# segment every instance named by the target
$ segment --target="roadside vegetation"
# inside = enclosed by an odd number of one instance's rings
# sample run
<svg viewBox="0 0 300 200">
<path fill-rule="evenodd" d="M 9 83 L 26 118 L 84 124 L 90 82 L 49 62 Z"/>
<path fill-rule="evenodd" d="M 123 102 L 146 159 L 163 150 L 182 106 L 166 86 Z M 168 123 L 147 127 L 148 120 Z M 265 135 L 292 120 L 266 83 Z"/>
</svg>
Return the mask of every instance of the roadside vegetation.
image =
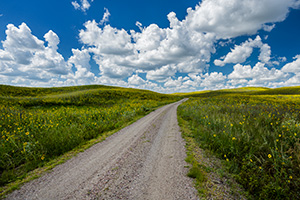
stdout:
<svg viewBox="0 0 300 200">
<path fill-rule="evenodd" d="M 68 87 L 54 88 L 34 88 L 16 87 L 0 85 L 0 179 L 0 188 L 18 179 L 24 178 L 29 171 L 42 166 L 47 162 L 77 147 L 86 143 L 90 140 L 97 137 L 106 132 L 117 129 L 130 122 L 146 114 L 160 106 L 179 100 L 176 96 L 168 95 L 142 90 L 93 85 L 89 86 Z"/>
<path fill-rule="evenodd" d="M 199 93 L 192 93 L 181 96 L 190 97 L 190 100 L 180 105 L 178 109 L 178 113 L 179 117 L 186 121 L 191 131 L 190 136 L 194 138 L 198 145 L 202 148 L 213 152 L 216 156 L 224 161 L 229 171 L 242 186 L 248 191 L 248 199 L 299 199 L 300 195 L 300 97 L 300 87 L 292 87 L 288 88 L 271 89 L 263 88 L 245 88 L 229 90 L 210 91 Z M 192 174 L 197 174 L 194 167 Z"/>
</svg>

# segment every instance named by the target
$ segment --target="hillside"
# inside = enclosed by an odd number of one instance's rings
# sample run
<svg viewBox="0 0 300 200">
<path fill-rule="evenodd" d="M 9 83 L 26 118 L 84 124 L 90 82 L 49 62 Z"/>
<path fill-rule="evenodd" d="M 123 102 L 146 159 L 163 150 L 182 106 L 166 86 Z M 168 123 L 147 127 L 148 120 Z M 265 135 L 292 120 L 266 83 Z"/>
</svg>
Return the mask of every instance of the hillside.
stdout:
<svg viewBox="0 0 300 200">
<path fill-rule="evenodd" d="M 167 95 L 145 90 L 126 88 L 108 86 L 98 85 L 77 86 L 67 87 L 40 88 L 20 87 L 10 86 L 4 85 L 0 85 L 0 102 L 5 105 L 18 105 L 23 107 L 40 106 L 65 106 L 69 105 L 84 106 L 92 105 L 96 106 L 116 104 L 116 101 L 135 100 L 148 100 L 163 101 L 173 99 L 181 99 L 176 96 Z"/>
<path fill-rule="evenodd" d="M 299 95 L 300 93 L 300 86 L 295 86 L 293 87 L 288 87 L 276 88 L 272 89 L 264 87 L 246 87 L 230 89 L 212 90 L 203 91 L 199 91 L 187 93 L 174 93 L 174 95 L 176 95 L 186 97 L 208 97 L 212 96 L 229 95 L 233 94 L 252 95 Z"/>
<path fill-rule="evenodd" d="M 143 90 L 96 85 L 67 87 L 43 88 L 15 87 L 13 86 L 0 85 L 0 131 L 1 135 L 0 142 L 0 186 L 3 186 L 20 178 L 24 177 L 26 173 L 58 157 L 75 148 L 82 146 L 92 139 L 101 137 L 105 138 L 108 132 L 114 131 L 123 127 L 163 105 L 171 103 L 182 99 L 177 96 L 164 94 Z"/>
</svg>

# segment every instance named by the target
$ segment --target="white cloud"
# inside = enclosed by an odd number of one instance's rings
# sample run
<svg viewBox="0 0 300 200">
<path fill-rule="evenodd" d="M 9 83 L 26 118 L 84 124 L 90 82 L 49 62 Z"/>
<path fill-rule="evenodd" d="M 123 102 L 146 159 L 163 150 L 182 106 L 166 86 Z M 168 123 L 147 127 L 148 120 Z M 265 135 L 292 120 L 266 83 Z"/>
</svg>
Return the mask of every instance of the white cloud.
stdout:
<svg viewBox="0 0 300 200">
<path fill-rule="evenodd" d="M 46 47 L 45 42 L 32 35 L 31 31 L 25 23 L 22 23 L 19 27 L 9 24 L 6 31 L 6 40 L 2 41 L 3 50 L 0 50 L 0 74 L 7 77 L 6 79 L 13 83 L 18 83 L 25 82 L 29 84 L 36 82 L 42 85 L 59 79 L 61 75 L 67 74 L 70 70 L 67 66 L 62 55 L 57 52 L 57 46 L 59 42 L 59 37 L 51 30 L 43 36 L 48 44 Z"/>
<path fill-rule="evenodd" d="M 110 13 L 108 9 L 106 8 L 104 8 L 105 12 L 101 21 L 100 22 L 101 26 L 102 25 L 109 21 L 109 18 L 111 14 Z"/>
<path fill-rule="evenodd" d="M 75 10 L 79 10 L 81 6 L 79 5 L 77 1 L 73 1 L 75 2 L 71 2 L 71 3 L 73 6 Z"/>
<path fill-rule="evenodd" d="M 139 86 L 143 85 L 147 82 L 146 81 L 136 74 L 134 75 L 129 78 L 128 77 L 128 82 L 130 85 Z"/>
<path fill-rule="evenodd" d="M 283 86 L 299 86 L 300 82 L 300 74 L 296 74 L 298 75 L 293 76 L 289 79 L 287 81 L 279 82 L 281 83 L 272 84 L 276 87 Z"/>
<path fill-rule="evenodd" d="M 81 0 L 82 6 L 81 7 L 83 8 L 80 8 L 84 11 L 88 10 L 90 7 L 90 2 L 89 4 L 88 0 Z"/>
<path fill-rule="evenodd" d="M 137 21 L 135 25 L 140 29 L 141 32 L 143 30 L 142 23 L 141 23 Z"/>
<path fill-rule="evenodd" d="M 99 66 L 100 74 L 107 77 L 117 79 L 122 79 L 132 75 L 134 71 L 134 69 L 126 67 L 116 64 L 117 57 L 106 56 L 106 57 L 102 59 L 101 56 L 94 56 L 94 59 Z"/>
<path fill-rule="evenodd" d="M 40 40 L 36 37 L 31 34 L 31 31 L 24 22 L 18 28 L 11 24 L 7 25 L 7 29 L 5 32 L 7 36 L 5 41 L 2 42 L 4 48 L 6 52 L 10 53 L 14 58 L 17 64 L 28 64 L 30 63 L 30 59 L 34 56 L 34 52 L 39 51 L 37 50 L 42 50 L 44 46 L 44 42 Z"/>
<path fill-rule="evenodd" d="M 270 32 L 275 28 L 275 24 L 271 25 L 269 25 L 263 24 L 263 30 L 267 32 Z"/>
<path fill-rule="evenodd" d="M 49 32 L 44 35 L 45 40 L 48 42 L 48 47 L 53 48 L 55 50 L 59 49 L 58 48 L 57 46 L 60 42 L 59 38 L 56 33 L 54 33 L 51 29 Z"/>
<path fill-rule="evenodd" d="M 204 32 L 215 33 L 218 38 L 230 38 L 245 35 L 250 35 L 255 34 L 259 30 L 263 28 L 269 30 L 273 27 L 264 25 L 267 24 L 281 22 L 286 18 L 290 8 L 299 6 L 299 0 L 225 0 L 203 0 L 194 10 L 190 8 L 188 10 L 188 15 L 186 19 L 188 25 L 199 32 Z"/>
<path fill-rule="evenodd" d="M 244 66 L 239 64 L 238 64 L 234 66 L 234 71 L 230 74 L 228 75 L 228 79 L 248 79 L 248 84 L 251 85 L 264 85 L 269 84 L 273 82 L 277 82 L 281 81 L 286 80 L 290 77 L 285 73 L 280 70 L 273 68 L 269 70 L 269 69 L 265 67 L 265 64 L 258 62 L 253 68 L 249 65 Z"/>
<path fill-rule="evenodd" d="M 111 86 L 128 87 L 128 83 L 122 80 L 118 79 L 111 78 L 104 76 L 99 76 L 101 77 L 96 77 L 95 80 L 94 84 L 108 85 Z"/>
<path fill-rule="evenodd" d="M 282 71 L 285 72 L 296 73 L 300 73 L 300 55 L 298 55 L 293 58 L 294 60 L 293 62 L 289 63 L 284 66 L 283 65 Z"/>
<path fill-rule="evenodd" d="M 91 67 L 89 63 L 90 59 L 90 55 L 88 50 L 86 49 L 80 50 L 76 49 L 72 49 L 72 51 L 73 55 L 69 58 L 68 63 L 72 68 L 73 65 L 76 69 L 75 73 L 71 72 L 67 75 L 62 78 L 67 79 L 66 82 L 69 85 L 74 85 L 91 84 L 95 82 L 95 76 L 91 71 Z"/>
<path fill-rule="evenodd" d="M 73 6 L 75 10 L 80 10 L 84 12 L 86 12 L 90 7 L 91 6 L 89 1 L 87 0 L 80 0 L 80 4 L 76 1 L 71 2 L 71 3 Z M 90 1 L 93 2 L 93 1 L 94 0 Z"/>
<path fill-rule="evenodd" d="M 208 73 L 204 74 L 202 78 L 205 78 L 201 81 L 203 82 L 199 85 L 202 87 L 205 87 L 207 89 L 217 89 L 224 88 L 225 81 L 227 77 L 221 72 L 213 72 L 209 74 Z"/>
<path fill-rule="evenodd" d="M 166 79 L 175 75 L 176 71 L 176 67 L 171 65 L 166 65 L 156 70 L 152 70 L 147 72 L 146 78 L 149 80 L 154 80 L 160 82 L 165 82 Z"/>
<path fill-rule="evenodd" d="M 271 47 L 267 44 L 263 44 L 260 48 L 260 54 L 258 58 L 261 62 L 268 64 L 270 62 L 271 56 Z"/>
<path fill-rule="evenodd" d="M 89 21 L 85 23 L 85 30 L 81 30 L 79 36 L 82 43 L 88 46 L 91 52 L 95 54 L 94 58 L 98 64 L 104 68 L 108 66 L 112 69 L 123 67 L 125 71 L 137 70 L 142 69 L 148 71 L 155 71 L 167 65 L 171 65 L 175 67 L 173 75 L 177 71 L 186 73 L 189 72 L 200 72 L 206 67 L 206 63 L 210 60 L 211 53 L 215 51 L 213 44 L 215 39 L 214 34 L 206 34 L 200 33 L 190 30 L 178 21 L 174 13 L 168 15 L 172 28 L 167 28 L 163 29 L 154 24 L 144 28 L 141 27 L 142 31 L 140 32 L 130 31 L 130 33 L 122 29 L 116 29 L 107 24 L 103 28 L 99 28 L 99 24 L 94 21 Z M 150 77 L 153 72 L 150 72 L 149 78 Z"/>
<path fill-rule="evenodd" d="M 176 80 L 169 78 L 167 82 L 164 83 L 164 87 L 177 88 L 179 88 L 182 84 L 183 79 L 182 77 L 178 77 L 177 80 Z"/>
<path fill-rule="evenodd" d="M 218 66 L 224 66 L 225 64 L 232 63 L 242 63 L 246 61 L 251 55 L 253 51 L 254 48 L 259 48 L 260 50 L 260 54 L 258 58 L 261 62 L 266 63 L 268 64 L 271 58 L 270 59 L 271 53 L 271 49 L 269 45 L 262 42 L 260 36 L 257 36 L 253 41 L 250 37 L 250 39 L 240 45 L 235 45 L 234 49 L 233 49 L 225 56 L 220 59 L 224 59 L 220 60 L 218 59 L 214 61 L 214 64 Z"/>
<path fill-rule="evenodd" d="M 166 36 L 166 30 L 164 29 L 159 28 L 158 25 L 154 24 L 151 24 L 151 25 L 143 29 L 141 33 L 135 33 L 133 36 L 136 42 L 136 44 L 135 46 L 137 50 L 144 52 L 153 50 L 157 49 L 160 45 L 160 44 Z M 140 26 L 141 28 L 141 24 L 137 24 Z"/>
<path fill-rule="evenodd" d="M 120 30 L 112 27 L 110 25 L 106 25 L 103 29 L 98 26 L 99 24 L 93 20 L 94 21 L 87 21 L 84 25 L 86 29 L 87 30 L 80 30 L 79 36 L 80 40 L 83 44 L 88 45 L 93 48 L 93 53 L 97 54 L 116 55 L 125 55 L 133 52 L 133 46 L 131 43 L 131 36 L 123 29 Z"/>
</svg>

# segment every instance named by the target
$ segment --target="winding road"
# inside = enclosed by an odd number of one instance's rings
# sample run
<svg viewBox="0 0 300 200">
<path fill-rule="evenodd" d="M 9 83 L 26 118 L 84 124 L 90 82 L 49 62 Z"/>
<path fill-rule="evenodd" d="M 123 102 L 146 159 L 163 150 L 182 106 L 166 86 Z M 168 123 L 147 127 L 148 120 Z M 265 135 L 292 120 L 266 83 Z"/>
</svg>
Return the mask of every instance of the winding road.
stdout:
<svg viewBox="0 0 300 200">
<path fill-rule="evenodd" d="M 198 199 L 197 192 L 193 186 L 193 180 L 186 176 L 188 169 L 184 166 L 188 165 L 184 160 L 186 156 L 185 149 L 185 143 L 181 136 L 176 114 L 177 108 L 184 100 L 164 106 L 151 113 L 111 136 L 104 141 L 95 145 L 64 163 L 56 167 L 43 176 L 24 185 L 19 189 L 8 195 L 7 199 L 27 199 L 55 200 L 62 199 L 102 199 L 159 200 L 178 199 L 182 200 L 189 199 Z"/>
</svg>

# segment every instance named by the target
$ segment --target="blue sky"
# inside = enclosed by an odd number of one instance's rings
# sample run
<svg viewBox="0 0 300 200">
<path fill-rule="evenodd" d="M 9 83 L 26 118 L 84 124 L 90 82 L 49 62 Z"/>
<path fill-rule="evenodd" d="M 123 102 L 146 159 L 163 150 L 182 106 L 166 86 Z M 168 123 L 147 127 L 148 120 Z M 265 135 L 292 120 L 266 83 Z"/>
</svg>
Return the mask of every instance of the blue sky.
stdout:
<svg viewBox="0 0 300 200">
<path fill-rule="evenodd" d="M 94 84 L 102 84 L 147 89 L 165 93 L 253 86 L 278 87 L 300 85 L 300 0 L 211 0 L 198 1 L 174 0 L 128 1 L 110 0 L 47 0 L 43 1 L 31 0 L 24 1 L 18 0 L 0 1 L 0 84 L 40 87 Z"/>
</svg>

